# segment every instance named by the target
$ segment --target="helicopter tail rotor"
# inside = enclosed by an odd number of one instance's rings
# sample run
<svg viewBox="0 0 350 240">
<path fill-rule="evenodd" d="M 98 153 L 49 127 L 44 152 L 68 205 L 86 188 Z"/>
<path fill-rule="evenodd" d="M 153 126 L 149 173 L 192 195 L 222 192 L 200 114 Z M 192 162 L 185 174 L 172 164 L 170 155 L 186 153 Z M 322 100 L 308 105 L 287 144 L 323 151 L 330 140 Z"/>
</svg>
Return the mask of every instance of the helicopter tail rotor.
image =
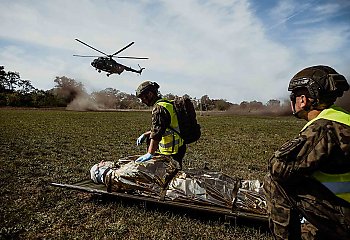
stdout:
<svg viewBox="0 0 350 240">
<path fill-rule="evenodd" d="M 142 71 L 146 68 L 141 68 L 141 67 L 138 63 L 139 68 L 140 68 L 139 73 L 141 76 Z"/>
</svg>

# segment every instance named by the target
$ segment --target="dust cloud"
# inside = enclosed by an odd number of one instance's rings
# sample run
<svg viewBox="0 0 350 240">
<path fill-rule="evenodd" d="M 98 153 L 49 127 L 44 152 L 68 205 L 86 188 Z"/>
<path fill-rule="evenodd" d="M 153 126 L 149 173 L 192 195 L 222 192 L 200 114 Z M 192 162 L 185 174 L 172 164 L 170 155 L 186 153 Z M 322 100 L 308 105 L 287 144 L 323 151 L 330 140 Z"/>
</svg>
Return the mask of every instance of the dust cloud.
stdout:
<svg viewBox="0 0 350 240">
<path fill-rule="evenodd" d="M 275 102 L 277 103 L 264 105 L 255 101 L 249 102 L 243 102 L 240 104 L 235 104 L 231 106 L 227 112 L 227 114 L 244 115 L 252 115 L 273 116 L 285 116 L 292 115 L 292 113 L 290 105 L 290 101 L 286 98 L 281 104 L 279 101 Z"/>
<path fill-rule="evenodd" d="M 63 81 L 58 89 L 56 89 L 56 94 L 65 99 L 69 103 L 66 109 L 76 111 L 108 111 L 115 110 L 120 107 L 120 98 L 118 101 L 117 96 L 120 92 L 114 89 L 108 89 L 90 94 L 86 92 L 82 84 L 73 82 Z M 233 104 L 226 112 L 226 114 L 249 115 L 283 116 L 288 116 L 292 115 L 289 99 L 284 99 L 282 103 L 278 100 L 274 100 L 265 105 L 257 101 L 243 102 L 240 104 Z M 338 98 L 335 104 L 343 108 L 348 111 L 350 111 L 350 91 L 346 91 L 342 98 Z M 126 108 L 132 108 L 137 106 L 129 106 Z"/>
<path fill-rule="evenodd" d="M 90 95 L 85 92 L 80 92 L 82 93 L 77 94 L 75 98 L 68 104 L 66 109 L 68 110 L 79 111 L 94 111 L 103 110 L 103 108 L 99 107 L 99 105 L 92 99 Z"/>
<path fill-rule="evenodd" d="M 244 104 L 241 103 L 240 105 L 236 104 L 230 107 L 226 114 L 248 115 L 252 115 L 273 116 L 291 116 L 292 112 L 289 99 L 285 99 L 282 104 L 265 105 L 259 104 L 261 105 L 257 105 L 255 101 Z M 344 93 L 344 94 L 340 99 L 339 97 L 335 103 L 335 104 L 350 112 L 350 91 L 348 91 Z"/>
<path fill-rule="evenodd" d="M 109 94 L 101 92 L 97 94 L 88 94 L 81 83 L 78 83 L 64 79 L 58 88 L 55 89 L 56 94 L 61 98 L 65 99 L 66 102 L 68 102 L 66 109 L 74 111 L 99 111 L 112 110 L 116 110 L 115 106 L 111 105 L 111 98 L 114 97 Z"/>
</svg>

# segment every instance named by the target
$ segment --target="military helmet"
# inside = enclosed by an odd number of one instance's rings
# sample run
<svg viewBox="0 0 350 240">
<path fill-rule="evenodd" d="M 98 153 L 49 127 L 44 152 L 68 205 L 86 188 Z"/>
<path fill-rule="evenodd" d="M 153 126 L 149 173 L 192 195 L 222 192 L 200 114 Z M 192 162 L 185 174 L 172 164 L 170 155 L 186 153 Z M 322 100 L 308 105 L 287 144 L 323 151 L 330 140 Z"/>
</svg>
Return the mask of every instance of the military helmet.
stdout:
<svg viewBox="0 0 350 240">
<path fill-rule="evenodd" d="M 147 91 L 151 91 L 158 92 L 159 86 L 156 82 L 146 81 L 140 84 L 136 90 L 136 96 L 139 97 L 140 97 L 141 94 Z"/>
<path fill-rule="evenodd" d="M 337 72 L 332 68 L 328 66 L 319 65 L 306 68 L 300 71 L 291 79 L 288 87 L 288 91 L 293 91 L 299 88 L 306 88 L 309 93 L 311 98 L 319 101 L 316 102 L 328 101 L 332 101 L 334 102 L 337 97 L 341 97 L 343 94 L 343 92 L 349 90 L 349 85 L 345 77 Z"/>
</svg>

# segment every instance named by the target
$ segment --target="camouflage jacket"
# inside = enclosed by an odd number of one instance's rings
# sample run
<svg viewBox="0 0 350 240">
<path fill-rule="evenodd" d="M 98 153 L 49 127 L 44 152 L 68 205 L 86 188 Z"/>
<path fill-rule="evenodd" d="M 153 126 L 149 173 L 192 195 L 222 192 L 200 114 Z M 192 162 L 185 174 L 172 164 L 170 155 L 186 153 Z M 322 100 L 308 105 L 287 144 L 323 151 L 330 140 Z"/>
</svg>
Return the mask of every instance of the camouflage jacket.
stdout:
<svg viewBox="0 0 350 240">
<path fill-rule="evenodd" d="M 269 171 L 273 179 L 282 182 L 297 183 L 298 181 L 302 181 L 302 176 L 306 177 L 310 176 L 317 170 L 327 173 L 344 173 L 350 171 L 350 127 L 346 125 L 337 122 L 324 119 L 318 119 L 300 132 L 299 136 L 287 142 L 283 145 L 275 153 L 269 161 Z"/>
<path fill-rule="evenodd" d="M 170 126 L 171 118 L 171 117 L 168 111 L 163 107 L 157 104 L 156 103 L 152 111 L 152 118 L 151 133 L 150 138 L 155 140 L 160 141 L 168 126 L 169 127 Z"/>
</svg>

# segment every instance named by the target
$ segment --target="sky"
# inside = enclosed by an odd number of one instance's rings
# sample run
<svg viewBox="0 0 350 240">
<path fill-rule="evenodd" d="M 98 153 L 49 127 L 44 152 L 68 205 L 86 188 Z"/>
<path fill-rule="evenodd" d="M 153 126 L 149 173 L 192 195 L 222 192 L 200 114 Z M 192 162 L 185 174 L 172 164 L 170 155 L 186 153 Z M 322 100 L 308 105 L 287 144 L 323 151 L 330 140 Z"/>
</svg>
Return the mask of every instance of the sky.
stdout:
<svg viewBox="0 0 350 240">
<path fill-rule="evenodd" d="M 4 66 L 6 71 L 19 72 L 21 78 L 30 80 L 33 86 L 39 89 L 47 90 L 55 87 L 54 78 L 64 76 L 69 77 L 83 84 L 88 92 L 99 91 L 109 88 L 114 88 L 123 92 L 135 94 L 135 90 L 140 83 L 146 80 L 155 81 L 160 85 L 160 92 L 164 94 L 172 93 L 181 96 L 185 94 L 198 98 L 206 94 L 211 99 L 224 99 L 233 103 L 239 103 L 243 101 L 260 101 L 264 103 L 271 99 L 285 100 L 289 95 L 287 88 L 289 80 L 301 69 L 314 65 L 329 65 L 350 80 L 350 1 L 346 0 L 162 0 L 49 0 L 0 0 L 0 65 Z M 108 77 L 103 73 L 99 73 L 89 64 L 94 58 L 73 57 L 74 54 L 99 56 L 99 53 L 75 41 L 75 37 L 107 54 L 112 54 L 132 42 L 136 43 L 116 56 L 148 57 L 149 60 L 115 59 L 120 63 L 138 70 L 138 64 L 145 69 L 141 75 L 125 71 L 120 75 L 114 74 Z"/>
</svg>

